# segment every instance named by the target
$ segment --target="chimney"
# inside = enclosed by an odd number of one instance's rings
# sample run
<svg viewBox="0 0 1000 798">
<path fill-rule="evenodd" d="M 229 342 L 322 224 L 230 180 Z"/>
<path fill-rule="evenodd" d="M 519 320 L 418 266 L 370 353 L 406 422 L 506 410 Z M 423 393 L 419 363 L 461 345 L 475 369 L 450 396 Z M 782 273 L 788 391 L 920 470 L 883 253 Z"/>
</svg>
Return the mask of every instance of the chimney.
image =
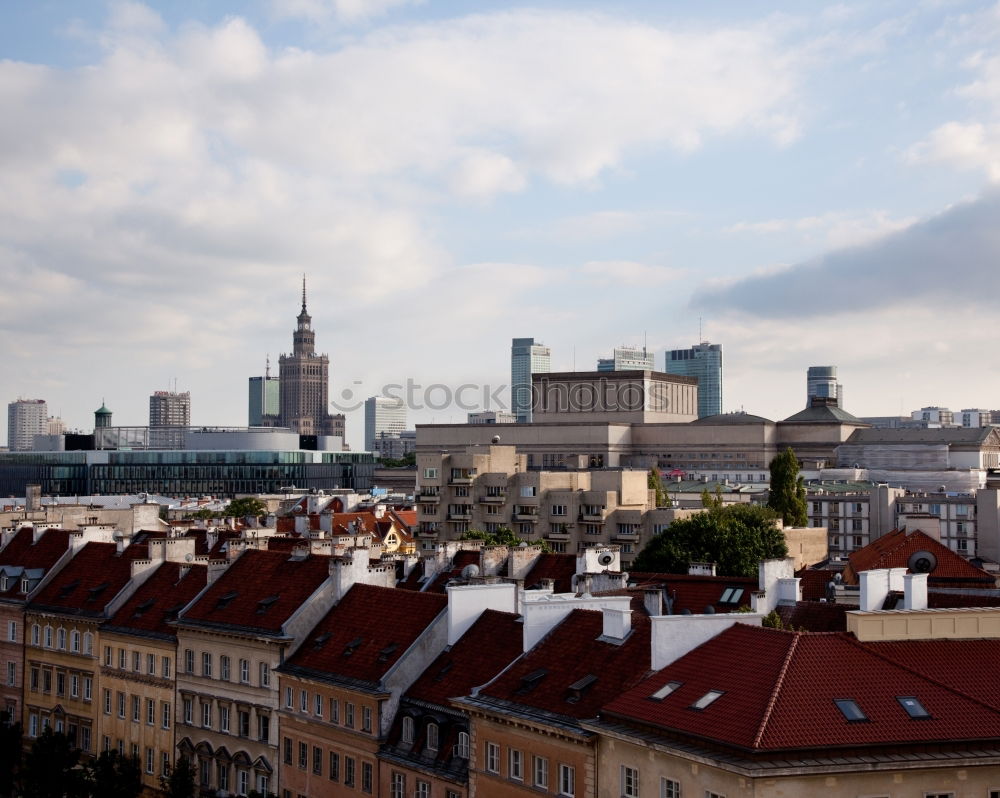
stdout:
<svg viewBox="0 0 1000 798">
<path fill-rule="evenodd" d="M 591 595 L 592 589 L 592 583 L 593 577 L 589 574 L 581 574 L 576 577 L 576 594 L 579 596 L 587 596 Z"/>
<path fill-rule="evenodd" d="M 623 610 L 614 608 L 602 607 L 603 629 L 602 638 L 611 641 L 624 641 L 631 631 L 631 609 L 627 609 Z"/>
<path fill-rule="evenodd" d="M 928 589 L 927 585 L 928 573 L 908 573 L 903 576 L 904 588 L 904 609 L 909 610 L 923 610 L 928 608 Z"/>
<path fill-rule="evenodd" d="M 903 591 L 906 568 L 896 568 L 894 569 L 880 569 L 864 571 L 858 574 L 860 585 L 860 591 L 859 610 L 871 612 L 881 610 L 890 591 Z"/>
<path fill-rule="evenodd" d="M 690 562 L 688 568 L 688 574 L 691 575 L 712 576 L 716 576 L 716 563 L 694 562 Z"/>
<path fill-rule="evenodd" d="M 663 588 L 656 588 L 654 589 L 648 589 L 644 591 L 644 605 L 647 612 L 650 616 L 656 616 L 663 615 Z"/>
</svg>

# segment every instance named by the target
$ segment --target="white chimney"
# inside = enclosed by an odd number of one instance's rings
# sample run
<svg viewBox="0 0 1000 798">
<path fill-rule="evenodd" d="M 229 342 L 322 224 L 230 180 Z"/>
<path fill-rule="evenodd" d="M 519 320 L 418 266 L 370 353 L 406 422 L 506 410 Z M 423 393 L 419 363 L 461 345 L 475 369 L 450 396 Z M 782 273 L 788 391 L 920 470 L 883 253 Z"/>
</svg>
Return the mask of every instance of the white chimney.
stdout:
<svg viewBox="0 0 1000 798">
<path fill-rule="evenodd" d="M 631 631 L 631 609 L 624 610 L 615 608 L 605 607 L 602 610 L 603 626 L 603 638 L 615 641 L 623 641 Z"/>
<path fill-rule="evenodd" d="M 904 586 L 904 609 L 909 610 L 923 610 L 928 608 L 928 588 L 927 583 L 928 577 L 928 573 L 908 573 L 903 576 Z"/>
</svg>

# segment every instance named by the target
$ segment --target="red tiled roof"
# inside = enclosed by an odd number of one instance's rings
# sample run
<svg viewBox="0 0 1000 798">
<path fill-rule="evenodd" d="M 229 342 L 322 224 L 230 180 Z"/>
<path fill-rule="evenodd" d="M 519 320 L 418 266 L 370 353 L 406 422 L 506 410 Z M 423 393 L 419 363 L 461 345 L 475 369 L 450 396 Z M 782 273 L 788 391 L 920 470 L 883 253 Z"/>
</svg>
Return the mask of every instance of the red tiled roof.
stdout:
<svg viewBox="0 0 1000 798">
<path fill-rule="evenodd" d="M 417 593 L 356 583 L 312 630 L 298 649 L 282 667 L 289 673 L 303 672 L 375 682 L 397 661 L 424 630 L 447 607 L 447 599 L 442 595 Z"/>
<path fill-rule="evenodd" d="M 816 569 L 804 568 L 795 574 L 800 580 L 803 601 L 818 601 L 827 597 L 827 587 L 831 581 L 834 581 L 836 575 L 842 572 L 832 569 Z"/>
<path fill-rule="evenodd" d="M 455 644 L 438 656 L 409 689 L 405 696 L 444 706 L 449 698 L 467 695 L 472 688 L 486 683 L 522 653 L 523 628 L 516 614 L 487 609 Z"/>
<path fill-rule="evenodd" d="M 289 552 L 297 547 L 308 545 L 308 540 L 299 536 L 272 536 L 267 539 L 267 549 L 271 551 L 276 551 Z"/>
<path fill-rule="evenodd" d="M 579 719 L 594 717 L 601 706 L 633 685 L 648 673 L 650 665 L 650 623 L 647 618 L 633 615 L 633 631 L 623 644 L 598 641 L 603 632 L 602 612 L 578 609 L 573 611 L 530 651 L 513 666 L 481 691 L 480 695 Z M 532 687 L 532 677 L 542 673 Z"/>
<path fill-rule="evenodd" d="M 275 551 L 245 550 L 218 578 L 192 607 L 181 618 L 182 622 L 258 630 L 275 634 L 280 633 L 285 622 L 323 582 L 329 575 L 329 557 L 313 554 L 301 559 L 291 559 L 286 552 Z"/>
<path fill-rule="evenodd" d="M 207 565 L 189 565 L 173 562 L 163 562 L 109 621 L 110 625 L 119 628 L 175 637 L 174 629 L 166 622 L 175 620 L 178 614 L 207 584 Z"/>
<path fill-rule="evenodd" d="M 666 595 L 672 602 L 671 614 L 680 614 L 687 611 L 693 614 L 703 614 L 707 606 L 711 606 L 716 613 L 732 612 L 743 606 L 750 606 L 752 593 L 758 589 L 758 579 L 754 577 L 735 577 L 637 572 L 630 572 L 629 581 L 641 585 L 662 585 L 666 590 Z M 736 601 L 720 602 L 724 594 L 730 588 L 740 589 L 744 592 L 737 594 Z"/>
<path fill-rule="evenodd" d="M 148 558 L 148 547 L 141 544 L 130 544 L 119 556 L 115 543 L 90 542 L 84 545 L 63 568 L 29 604 L 27 609 L 49 608 L 69 614 L 88 615 L 101 615 L 105 607 L 130 580 L 132 560 Z"/>
<path fill-rule="evenodd" d="M 939 591 L 928 591 L 928 607 L 932 609 L 972 607 L 1000 607 L 1000 594 L 983 595 L 950 593 Z"/>
<path fill-rule="evenodd" d="M 735 624 L 604 707 L 609 718 L 625 718 L 680 734 L 702 738 L 759 752 L 976 739 L 1000 736 L 1000 712 L 984 704 L 891 661 L 849 635 L 788 632 Z M 929 719 L 911 719 L 896 697 L 916 697 L 930 713 Z M 853 699 L 868 720 L 851 723 L 839 710 L 834 699 Z M 722 692 L 719 698 L 699 711 L 692 706 L 710 691 Z M 662 700 L 650 698 L 653 693 L 673 680 L 680 685 Z M 739 667 L 753 651 L 753 667 Z"/>
<path fill-rule="evenodd" d="M 432 584 L 426 588 L 425 592 L 438 593 L 445 593 L 447 582 L 452 579 L 456 579 L 461 577 L 461 573 L 465 566 L 472 564 L 478 565 L 480 560 L 480 555 L 478 550 L 473 551 L 461 550 L 454 555 L 450 568 L 444 570 L 435 577 Z"/>
<path fill-rule="evenodd" d="M 572 554 L 556 553 L 542 553 L 524 579 L 524 587 L 529 588 L 538 584 L 544 579 L 553 579 L 555 583 L 554 589 L 555 593 L 567 593 L 573 590 L 572 579 L 576 572 L 576 556 Z"/>
<path fill-rule="evenodd" d="M 421 558 L 412 568 L 408 576 L 397 584 L 397 588 L 414 591 L 420 591 L 422 586 L 421 579 L 424 573 L 424 560 Z"/>
<path fill-rule="evenodd" d="M 32 528 L 23 528 L 16 532 L 5 547 L 0 552 L 0 566 L 16 566 L 28 569 L 41 569 L 46 571 L 54 565 L 58 559 L 64 555 L 69 545 L 69 532 L 61 529 L 49 529 L 42 532 L 37 542 L 33 542 L 34 537 Z M 24 597 L 20 590 L 20 579 L 12 579 L 8 591 L 0 592 L 0 596 L 12 598 Z"/>
<path fill-rule="evenodd" d="M 911 531 L 895 530 L 873 541 L 863 548 L 850 554 L 848 567 L 844 570 L 844 581 L 848 584 L 858 584 L 857 574 L 866 570 L 893 568 L 907 568 L 910 556 L 920 551 L 930 551 L 938 561 L 935 567 L 929 574 L 928 579 L 929 584 L 945 582 L 951 584 L 968 583 L 973 585 L 990 586 L 995 585 L 995 577 L 974 565 L 933 538 L 918 530 Z"/>
<path fill-rule="evenodd" d="M 857 609 L 855 607 L 839 604 L 815 601 L 801 601 L 791 605 L 778 605 L 777 611 L 786 629 L 801 631 L 818 632 L 846 632 L 846 612 Z"/>
</svg>

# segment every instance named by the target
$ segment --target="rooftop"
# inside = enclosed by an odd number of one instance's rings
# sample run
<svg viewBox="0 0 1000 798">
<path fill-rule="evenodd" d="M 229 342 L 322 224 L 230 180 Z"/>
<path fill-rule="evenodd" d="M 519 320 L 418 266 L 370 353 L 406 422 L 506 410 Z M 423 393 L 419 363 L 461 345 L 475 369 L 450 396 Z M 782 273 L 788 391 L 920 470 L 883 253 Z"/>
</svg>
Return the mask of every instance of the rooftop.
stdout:
<svg viewBox="0 0 1000 798">
<path fill-rule="evenodd" d="M 909 568 L 915 555 L 926 561 L 929 583 L 993 587 L 995 583 L 994 576 L 975 566 L 932 537 L 918 530 L 911 531 L 895 530 L 873 541 L 849 556 L 849 563 L 843 574 L 845 583 L 856 584 L 858 580 L 857 573 L 874 569 Z M 923 556 L 923 552 L 930 553 L 930 557 Z"/>
<path fill-rule="evenodd" d="M 51 610 L 68 614 L 86 616 L 102 616 L 106 606 L 131 579 L 132 561 L 148 558 L 148 547 L 139 543 L 129 545 L 118 555 L 116 543 L 91 542 L 84 545 L 28 605 L 27 610 Z"/>
<path fill-rule="evenodd" d="M 190 565 L 173 562 L 163 562 L 157 567 L 155 572 L 144 582 L 109 621 L 109 626 L 122 630 L 174 638 L 174 629 L 168 622 L 175 620 L 179 612 L 207 585 L 207 565 Z"/>
</svg>

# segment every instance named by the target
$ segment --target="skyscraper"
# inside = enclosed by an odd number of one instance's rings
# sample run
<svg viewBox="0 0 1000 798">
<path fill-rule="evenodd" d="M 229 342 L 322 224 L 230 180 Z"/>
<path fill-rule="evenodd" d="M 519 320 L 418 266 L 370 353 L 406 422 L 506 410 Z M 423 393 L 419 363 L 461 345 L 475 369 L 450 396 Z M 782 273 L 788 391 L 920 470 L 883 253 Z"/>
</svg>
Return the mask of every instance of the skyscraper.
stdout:
<svg viewBox="0 0 1000 798">
<path fill-rule="evenodd" d="M 836 400 L 838 406 L 843 408 L 843 392 L 842 385 L 837 382 L 837 366 L 814 366 L 807 369 L 807 408 L 811 403 L 813 397 L 822 397 Z"/>
<path fill-rule="evenodd" d="M 698 378 L 698 418 L 721 414 L 723 405 L 723 360 L 722 345 L 702 342 L 688 349 L 670 350 L 666 352 L 664 371 L 669 374 Z"/>
<path fill-rule="evenodd" d="M 532 374 L 550 373 L 550 349 L 531 338 L 513 338 L 512 342 L 511 355 L 511 411 L 516 417 L 518 422 L 525 423 L 531 421 L 532 400 Z"/>
<path fill-rule="evenodd" d="M 614 348 L 612 358 L 599 358 L 597 362 L 597 371 L 602 372 L 636 370 L 655 370 L 654 355 L 645 348 L 623 346 Z"/>
<path fill-rule="evenodd" d="M 149 398 L 149 448 L 166 449 L 181 449 L 184 444 L 183 438 L 185 429 L 190 426 L 190 392 L 155 391 Z"/>
<path fill-rule="evenodd" d="M 293 336 L 293 352 L 288 355 L 281 355 L 279 362 L 280 397 L 279 408 L 279 426 L 287 427 L 301 435 L 326 435 L 344 436 L 345 420 L 343 414 L 331 415 L 328 410 L 329 370 L 329 357 L 315 353 L 315 333 L 311 327 L 311 316 L 307 313 L 306 298 L 306 282 L 303 276 L 301 309 Z"/>
<path fill-rule="evenodd" d="M 270 367 L 268 358 L 264 377 L 250 377 L 248 384 L 248 426 L 264 426 L 264 416 L 277 417 L 280 413 L 280 382 L 278 378 L 270 376 Z"/>
<path fill-rule="evenodd" d="M 48 414 L 46 400 L 34 399 L 19 399 L 8 404 L 8 447 L 10 451 L 29 451 L 33 449 L 35 435 L 45 435 L 48 431 Z"/>
<path fill-rule="evenodd" d="M 406 428 L 406 407 L 401 399 L 382 396 L 374 396 L 367 399 L 365 403 L 365 451 L 374 451 L 376 441 L 382 433 L 391 436 L 399 436 Z"/>
</svg>

